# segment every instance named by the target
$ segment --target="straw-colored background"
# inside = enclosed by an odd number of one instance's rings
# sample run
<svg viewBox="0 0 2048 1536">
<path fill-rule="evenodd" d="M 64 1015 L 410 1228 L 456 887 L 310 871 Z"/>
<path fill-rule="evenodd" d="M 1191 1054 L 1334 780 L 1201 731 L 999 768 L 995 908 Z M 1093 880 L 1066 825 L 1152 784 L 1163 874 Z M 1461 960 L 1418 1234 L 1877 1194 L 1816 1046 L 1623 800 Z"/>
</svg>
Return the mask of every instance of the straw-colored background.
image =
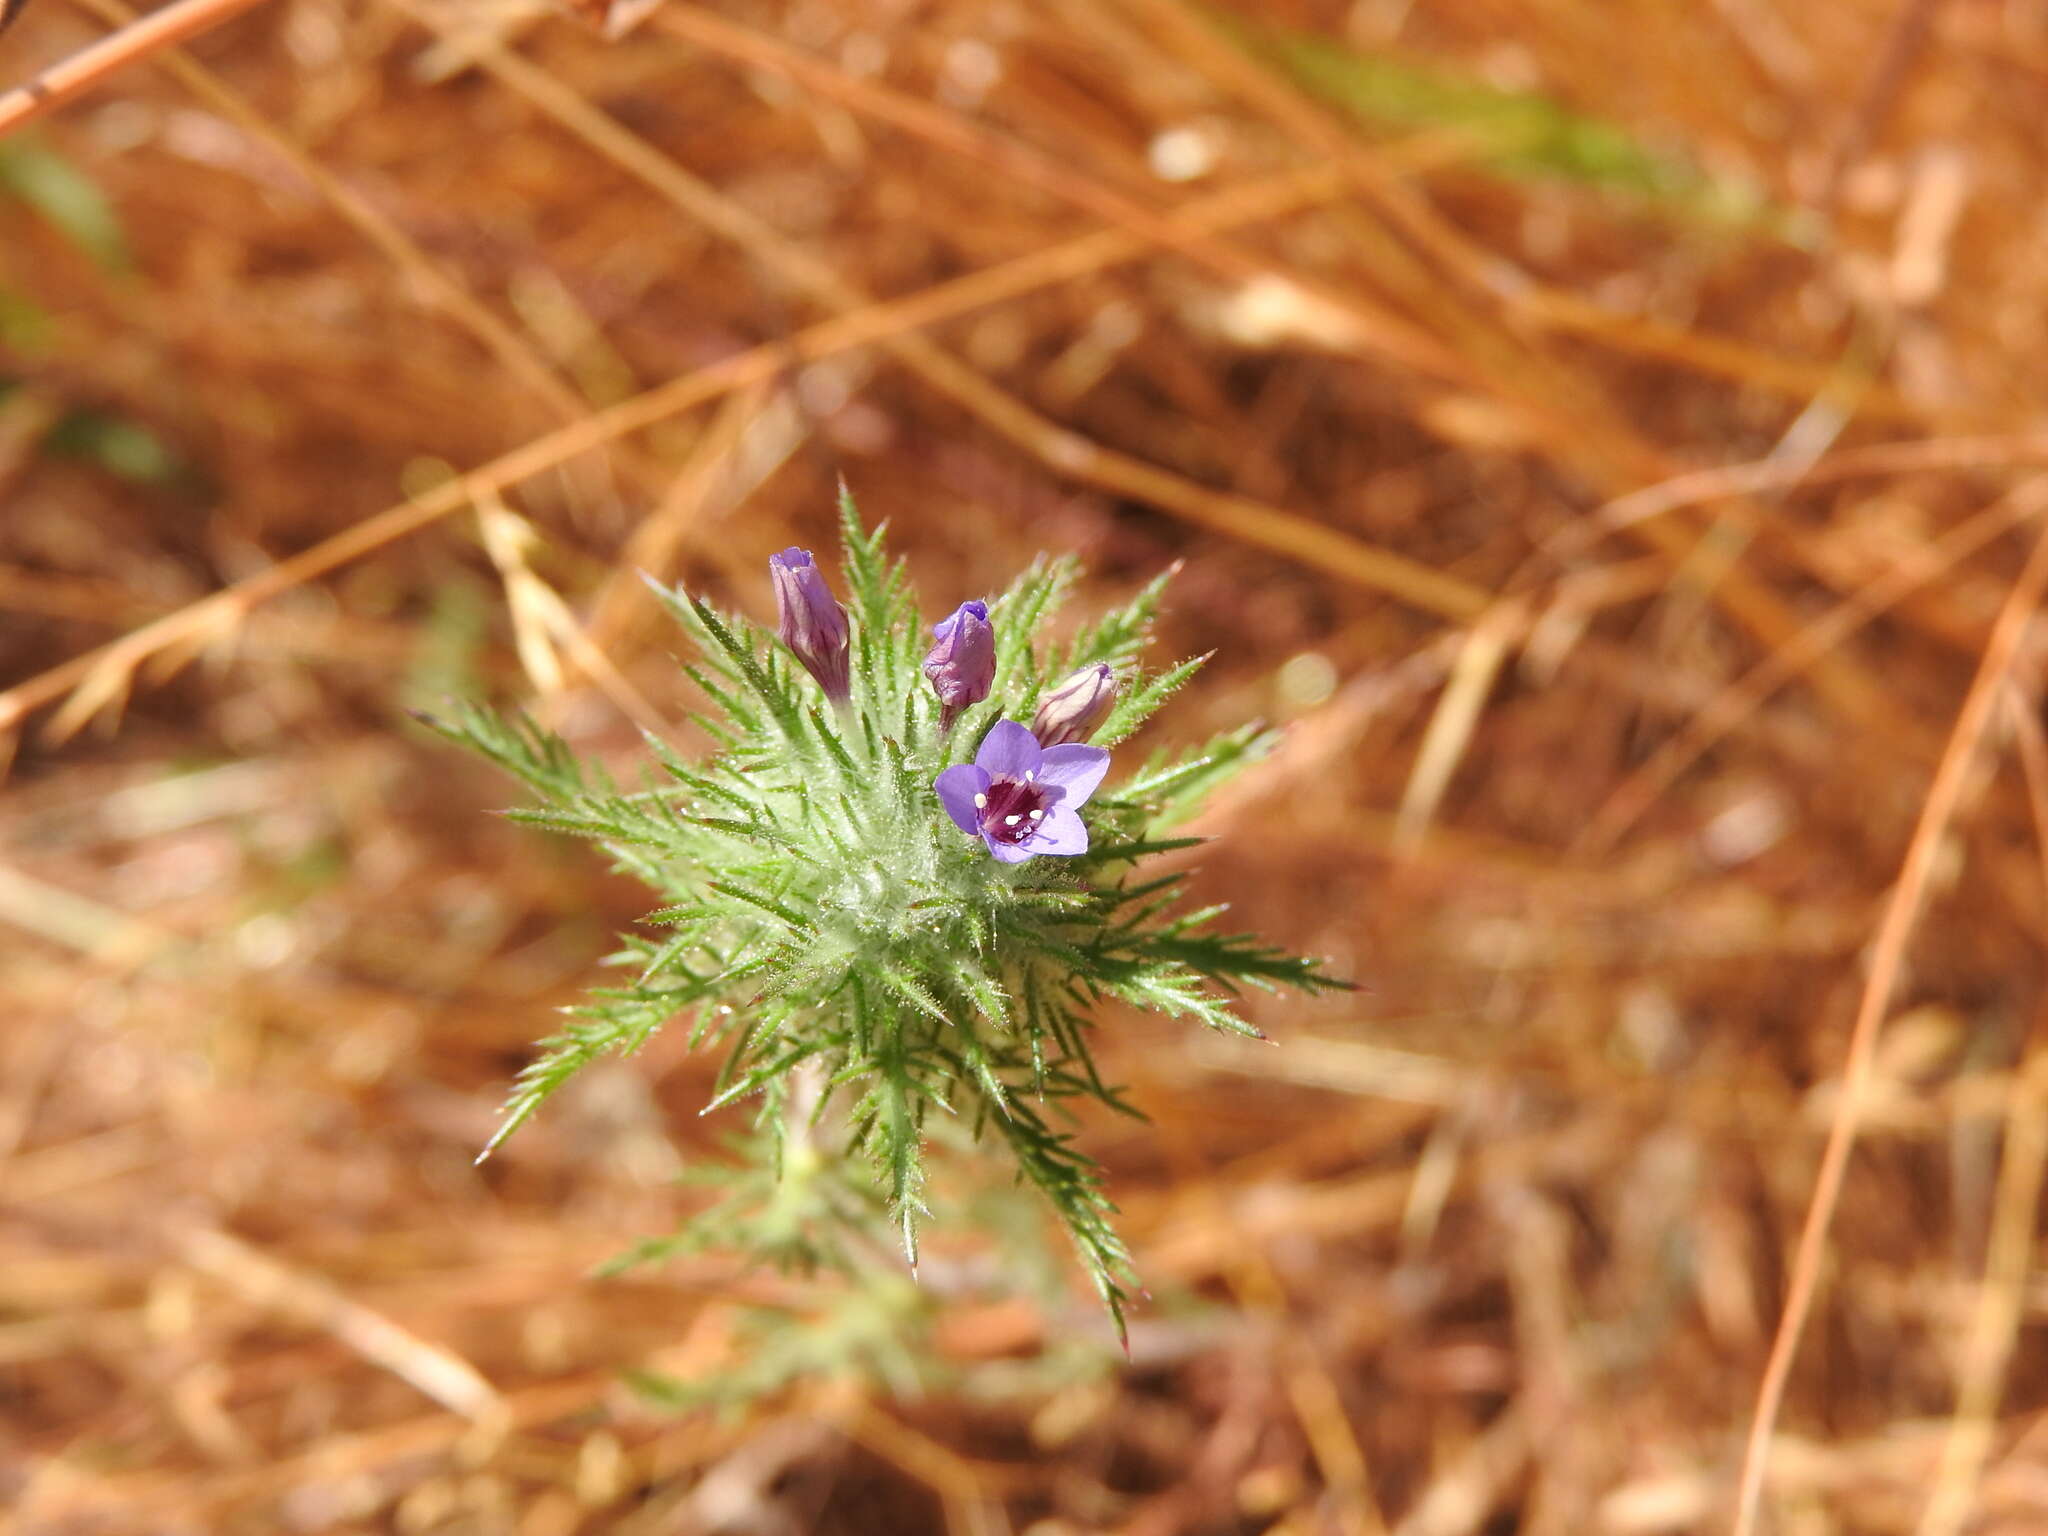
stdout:
<svg viewBox="0 0 2048 1536">
<path fill-rule="evenodd" d="M 619 17 L 618 34 L 510 0 L 270 0 L 173 52 L 140 59 L 0 150 L 0 941 L 0 1527 L 11 1532 L 1128 1532 L 1675 1533 L 1729 1529 L 1748 1473 L 1775 1532 L 2020 1532 L 2048 1529 L 2040 1202 L 2044 897 L 2039 524 L 2048 320 L 2048 10 L 2030 0 L 1601 5 L 1589 0 L 1237 0 L 1303 48 L 1263 53 L 1182 0 L 666 2 Z M 1277 1047 L 1239 1049 L 1149 1021 L 1106 1019 L 1101 1050 L 1155 1123 L 1090 1125 L 1153 1296 L 1122 1359 L 1015 1386 L 1044 1344 L 1110 1336 L 1079 1290 L 1052 1306 L 965 1286 L 930 1346 L 950 1384 L 922 1395 L 812 1378 L 721 1413 L 662 1414 L 619 1384 L 648 1362 L 695 1380 L 744 1367 L 748 1306 L 813 1313 L 820 1297 L 718 1259 L 599 1281 L 592 1266 L 692 1208 L 671 1176 L 714 1144 L 697 1115 L 712 1070 L 671 1041 L 591 1074 L 482 1170 L 471 1166 L 505 1083 L 643 901 L 586 855 L 488 817 L 511 789 L 410 728 L 402 708 L 457 690 L 534 704 L 589 752 L 618 761 L 689 702 L 637 569 L 766 615 L 768 551 L 828 541 L 838 475 L 894 531 L 935 609 L 998 587 L 1039 548 L 1078 551 L 1105 599 L 1183 560 L 1161 649 L 1218 654 L 1152 736 L 1187 740 L 1258 714 L 1291 725 L 1285 748 L 1211 816 L 1200 891 L 1366 984 L 1340 1002 L 1253 1004 Z M 34 0 L 0 46 L 0 82 L 26 78 L 121 23 L 114 0 Z"/>
</svg>

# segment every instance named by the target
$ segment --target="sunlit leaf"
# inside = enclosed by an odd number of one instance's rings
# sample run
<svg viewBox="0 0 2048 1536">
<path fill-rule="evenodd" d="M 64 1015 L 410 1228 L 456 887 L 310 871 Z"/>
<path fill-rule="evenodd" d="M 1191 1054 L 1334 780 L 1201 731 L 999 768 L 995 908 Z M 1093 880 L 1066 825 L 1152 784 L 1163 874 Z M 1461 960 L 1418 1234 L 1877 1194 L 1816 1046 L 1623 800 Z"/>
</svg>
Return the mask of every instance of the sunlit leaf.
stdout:
<svg viewBox="0 0 2048 1536">
<path fill-rule="evenodd" d="M 133 264 L 127 240 L 112 206 L 95 183 L 63 157 L 31 137 L 0 140 L 0 191 L 33 209 L 99 265 L 113 271 L 127 271 Z"/>
<path fill-rule="evenodd" d="M 1765 210 L 1755 187 L 1709 176 L 1683 154 L 1652 147 L 1618 124 L 1580 113 L 1541 93 L 1503 88 L 1443 68 L 1359 50 L 1317 33 L 1267 26 L 1254 29 L 1230 22 L 1226 27 L 1247 50 L 1263 58 L 1307 92 L 1339 108 L 1368 128 L 1463 131 L 1470 135 L 1483 164 L 1507 176 L 1569 181 L 1671 206 L 1717 222 L 1742 222 L 1759 218 Z"/>
<path fill-rule="evenodd" d="M 91 410 L 78 410 L 68 413 L 51 430 L 44 442 L 45 452 L 81 459 L 122 479 L 141 484 L 167 485 L 186 477 L 188 464 L 154 432 L 124 416 Z"/>
</svg>

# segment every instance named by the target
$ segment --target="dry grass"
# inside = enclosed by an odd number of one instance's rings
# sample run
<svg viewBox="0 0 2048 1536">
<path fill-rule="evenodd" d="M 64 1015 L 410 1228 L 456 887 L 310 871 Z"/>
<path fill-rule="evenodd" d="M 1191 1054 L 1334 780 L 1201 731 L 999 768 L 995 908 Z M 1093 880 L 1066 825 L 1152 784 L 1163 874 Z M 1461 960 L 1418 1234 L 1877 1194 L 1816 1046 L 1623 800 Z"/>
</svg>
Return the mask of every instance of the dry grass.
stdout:
<svg viewBox="0 0 2048 1536">
<path fill-rule="evenodd" d="M 613 32 L 507 0 L 279 0 L 183 11 L 14 107 L 118 212 L 134 263 L 117 273 L 0 192 L 0 839 L 0 1531 L 786 1532 L 2015 1533 L 2048 1528 L 2039 1212 L 2048 1115 L 2039 1043 L 2048 890 L 2039 358 L 2048 350 L 2039 121 L 2048 28 L 2026 4 L 1609 7 L 1510 0 L 1235 7 L 1449 74 L 1525 84 L 1762 189 L 1775 215 L 1746 223 L 1492 167 L 1497 121 L 1355 122 L 1177 0 L 624 5 Z M 1346 1005 L 1258 1004 L 1272 1049 L 1111 1019 L 1104 1054 L 1157 1123 L 1093 1126 L 1153 1294 L 1127 1367 L 999 1394 L 1046 1341 L 1099 1328 L 1090 1311 L 963 1294 L 934 1341 L 967 1386 L 921 1397 L 820 1380 L 724 1415 L 658 1413 L 620 1385 L 641 1364 L 700 1379 L 734 1367 L 750 1308 L 815 1309 L 816 1291 L 718 1261 L 597 1281 L 592 1266 L 691 1208 L 670 1177 L 716 1134 L 695 1117 L 710 1071 L 670 1040 L 593 1078 L 478 1170 L 499 1089 L 637 903 L 635 892 L 486 814 L 508 791 L 410 732 L 400 706 L 451 686 L 534 703 L 588 751 L 615 756 L 687 705 L 636 568 L 762 609 L 769 550 L 822 537 L 840 472 L 946 602 L 993 586 L 1041 546 L 1078 550 L 1110 593 L 1184 559 L 1168 643 L 1219 658 L 1162 729 L 1184 737 L 1258 713 L 1290 722 L 1286 746 L 1215 815 L 1204 881 L 1252 924 L 1366 981 Z M 0 47 L 6 82 L 73 60 L 130 14 L 115 0 L 33 0 Z"/>
</svg>

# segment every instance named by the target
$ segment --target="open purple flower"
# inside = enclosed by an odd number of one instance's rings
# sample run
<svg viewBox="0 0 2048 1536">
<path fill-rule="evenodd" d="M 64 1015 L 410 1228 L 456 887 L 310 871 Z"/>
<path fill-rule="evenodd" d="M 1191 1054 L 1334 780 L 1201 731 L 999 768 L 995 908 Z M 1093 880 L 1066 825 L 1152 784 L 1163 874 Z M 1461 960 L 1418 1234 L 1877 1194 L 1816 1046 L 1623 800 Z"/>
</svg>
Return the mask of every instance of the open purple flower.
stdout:
<svg viewBox="0 0 2048 1536">
<path fill-rule="evenodd" d="M 952 614 L 934 627 L 935 642 L 921 668 L 941 700 L 941 728 L 949 728 L 964 709 L 986 698 L 992 685 L 996 664 L 994 633 L 985 603 L 975 600 L 962 603 Z"/>
<path fill-rule="evenodd" d="M 1070 744 L 1044 749 L 1021 723 L 998 721 L 984 738 L 973 763 L 952 766 L 937 776 L 934 787 L 947 814 L 963 832 L 980 836 L 996 860 L 1014 864 L 1038 854 L 1067 856 L 1085 853 L 1090 845 L 1087 830 L 1077 813 L 1108 772 L 1109 753 L 1102 749 Z"/>
<path fill-rule="evenodd" d="M 830 700 L 841 703 L 849 697 L 849 632 L 844 608 L 834 597 L 809 552 L 796 546 L 770 557 L 770 571 L 777 607 L 780 638 L 818 682 Z"/>
</svg>

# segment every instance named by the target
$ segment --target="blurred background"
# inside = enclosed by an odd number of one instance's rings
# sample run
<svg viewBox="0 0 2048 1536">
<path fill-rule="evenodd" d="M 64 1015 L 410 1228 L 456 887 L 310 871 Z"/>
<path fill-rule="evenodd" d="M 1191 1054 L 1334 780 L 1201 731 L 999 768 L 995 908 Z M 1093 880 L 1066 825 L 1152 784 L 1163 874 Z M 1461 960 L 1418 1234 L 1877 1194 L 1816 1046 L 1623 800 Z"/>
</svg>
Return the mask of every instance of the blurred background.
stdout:
<svg viewBox="0 0 2048 1536">
<path fill-rule="evenodd" d="M 2027 0 L 1601 5 L 1589 0 L 633 0 L 580 16 L 531 0 L 267 0 L 0 139 L 0 1521 L 9 1532 L 1012 1532 L 1677 1533 L 1728 1529 L 1773 1337 L 1790 1372 L 1763 1420 L 1761 1530 L 1957 1534 L 2048 1530 L 2048 1288 L 2034 1240 L 2044 1158 L 2041 641 L 2042 357 L 2048 354 L 2048 4 Z M 495 819 L 512 786 L 415 730 L 403 710 L 461 694 L 528 708 L 621 769 L 692 704 L 640 570 L 766 618 L 768 552 L 830 539 L 839 476 L 893 533 L 935 613 L 999 587 L 1038 550 L 1077 552 L 1101 602 L 1181 561 L 1155 658 L 1215 652 L 1151 743 L 1268 718 L 1287 739 L 1207 820 L 1197 890 L 1363 984 L 1338 1001 L 1253 1000 L 1265 1048 L 1105 1015 L 1098 1051 L 1153 1123 L 1088 1121 L 1148 1288 L 1127 1361 L 1063 1255 L 1038 1275 L 963 1228 L 902 1332 L 848 1340 L 843 1297 L 717 1256 L 600 1279 L 594 1267 L 702 1203 L 676 1180 L 734 1127 L 697 1118 L 714 1070 L 673 1035 L 590 1074 L 479 1168 L 505 1085 L 646 901 L 590 853 Z M 19 83 L 128 21 L 122 0 L 32 0 L 0 45 L 0 83 Z M 628 1379 L 643 1368 L 698 1389 L 666 1407 Z M 1018 1252 L 1056 1240 L 1022 1204 Z"/>
</svg>

